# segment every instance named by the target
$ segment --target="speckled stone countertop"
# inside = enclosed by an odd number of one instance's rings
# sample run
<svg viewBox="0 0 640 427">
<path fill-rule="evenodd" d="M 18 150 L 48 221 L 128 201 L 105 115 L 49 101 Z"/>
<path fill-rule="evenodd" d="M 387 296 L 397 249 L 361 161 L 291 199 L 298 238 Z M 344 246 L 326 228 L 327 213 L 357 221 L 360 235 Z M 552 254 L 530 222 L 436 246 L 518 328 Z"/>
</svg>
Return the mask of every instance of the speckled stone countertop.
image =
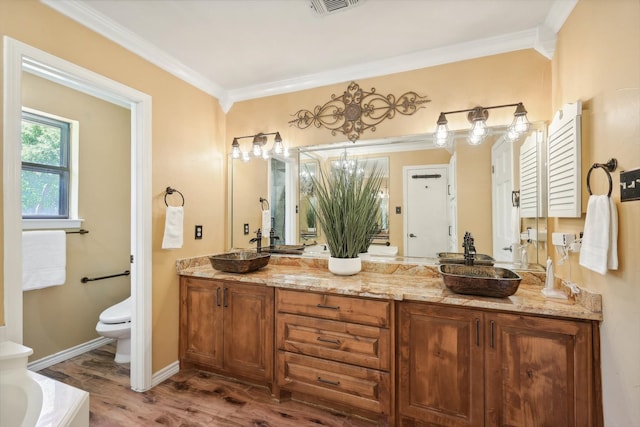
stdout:
<svg viewBox="0 0 640 427">
<path fill-rule="evenodd" d="M 546 273 L 519 271 L 523 279 L 516 293 L 508 298 L 481 297 L 455 294 L 445 287 L 435 265 L 413 263 L 363 260 L 361 273 L 351 276 L 336 276 L 327 270 L 327 258 L 299 256 L 276 256 L 272 255 L 269 264 L 260 270 L 244 274 L 227 273 L 213 269 L 207 256 L 177 260 L 176 267 L 179 275 L 263 284 L 272 287 L 375 298 L 427 302 L 561 317 L 592 320 L 602 320 L 602 307 L 601 296 L 581 289 L 580 293 L 565 300 L 545 298 L 541 293 Z"/>
</svg>

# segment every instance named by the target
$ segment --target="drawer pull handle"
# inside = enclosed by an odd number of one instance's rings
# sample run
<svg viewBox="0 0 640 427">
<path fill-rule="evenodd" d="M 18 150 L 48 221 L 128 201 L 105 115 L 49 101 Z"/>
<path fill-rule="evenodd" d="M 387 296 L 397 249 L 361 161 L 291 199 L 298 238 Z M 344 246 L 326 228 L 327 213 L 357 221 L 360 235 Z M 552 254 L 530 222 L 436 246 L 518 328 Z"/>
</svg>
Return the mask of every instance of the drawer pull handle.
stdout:
<svg viewBox="0 0 640 427">
<path fill-rule="evenodd" d="M 338 306 L 333 306 L 322 304 L 317 304 L 317 307 L 320 308 L 336 310 L 338 310 L 341 308 Z"/>
<path fill-rule="evenodd" d="M 321 377 L 317 377 L 317 381 L 322 383 L 329 384 L 327 385 L 339 386 L 341 382 L 337 381 L 332 381 L 324 379 Z"/>
<path fill-rule="evenodd" d="M 321 337 L 317 337 L 317 341 L 327 343 L 338 345 L 340 345 L 340 341 L 336 339 L 330 339 Z"/>
</svg>

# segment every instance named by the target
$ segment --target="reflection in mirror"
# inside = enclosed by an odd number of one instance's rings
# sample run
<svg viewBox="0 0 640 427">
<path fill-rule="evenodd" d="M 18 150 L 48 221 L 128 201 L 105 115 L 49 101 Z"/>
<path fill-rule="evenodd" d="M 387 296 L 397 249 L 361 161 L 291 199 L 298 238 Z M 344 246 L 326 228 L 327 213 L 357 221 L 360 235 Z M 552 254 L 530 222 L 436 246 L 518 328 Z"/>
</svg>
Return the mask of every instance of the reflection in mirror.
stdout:
<svg viewBox="0 0 640 427">
<path fill-rule="evenodd" d="M 316 203 L 305 174 L 317 174 L 321 167 L 340 157 L 346 151 L 351 158 L 384 159 L 387 165 L 384 193 L 380 199 L 385 201 L 380 223 L 384 231 L 375 241 L 397 248 L 398 254 L 405 257 L 409 235 L 417 232 L 406 230 L 409 202 L 406 198 L 404 186 L 405 176 L 404 169 L 417 166 L 440 169 L 446 194 L 446 225 L 440 226 L 448 239 L 439 252 L 461 252 L 462 236 L 467 230 L 474 234 L 477 252 L 493 256 L 497 261 L 510 263 L 519 268 L 532 267 L 546 261 L 546 223 L 545 210 L 542 204 L 546 187 L 545 124 L 533 123 L 529 135 L 514 142 L 505 139 L 505 127 L 496 127 L 484 143 L 478 146 L 471 146 L 466 141 L 466 130 L 456 135 L 453 144 L 445 148 L 435 147 L 432 134 L 404 136 L 385 139 L 310 146 L 298 148 L 298 182 L 292 185 L 298 197 L 297 230 L 298 244 L 324 243 L 322 233 L 309 212 L 309 204 Z M 245 202 L 239 199 L 259 197 L 256 192 L 266 193 L 268 189 L 263 177 L 267 175 L 266 166 L 261 172 L 255 164 L 248 172 L 238 173 L 234 166 L 232 180 L 232 197 L 234 213 L 232 217 L 232 247 L 248 247 L 249 236 L 242 235 L 243 218 L 237 221 L 236 213 Z M 245 208 L 258 210 L 256 201 Z M 246 185 L 246 180 L 254 181 L 249 190 Z M 516 195 L 520 196 L 518 206 L 514 205 Z"/>
</svg>

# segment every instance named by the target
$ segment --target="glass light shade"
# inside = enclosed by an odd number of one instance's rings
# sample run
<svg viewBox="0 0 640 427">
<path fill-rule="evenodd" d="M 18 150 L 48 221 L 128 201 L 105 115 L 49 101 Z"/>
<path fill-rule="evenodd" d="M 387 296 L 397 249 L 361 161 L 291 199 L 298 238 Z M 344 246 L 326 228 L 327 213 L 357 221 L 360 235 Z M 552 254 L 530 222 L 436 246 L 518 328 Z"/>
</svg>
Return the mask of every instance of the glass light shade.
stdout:
<svg viewBox="0 0 640 427">
<path fill-rule="evenodd" d="M 439 146 L 446 146 L 449 141 L 450 132 L 446 124 L 439 124 L 437 127 L 435 137 L 436 135 L 435 143 Z"/>
<path fill-rule="evenodd" d="M 284 148 L 283 144 L 281 140 L 276 140 L 274 143 L 273 148 L 273 152 L 276 154 L 282 154 L 284 149 Z"/>
<path fill-rule="evenodd" d="M 522 133 L 517 132 L 510 126 L 506 134 L 506 137 L 509 141 L 514 142 L 518 140 L 520 138 L 521 134 Z"/>
<path fill-rule="evenodd" d="M 265 161 L 266 160 L 270 157 L 269 155 L 269 151 L 265 149 L 262 149 L 262 157 Z"/>
<path fill-rule="evenodd" d="M 240 149 L 238 141 L 235 138 L 232 144 L 232 158 L 236 159 L 240 158 L 242 154 Z"/>
<path fill-rule="evenodd" d="M 475 119 L 472 126 L 471 131 L 471 136 L 477 139 L 478 138 L 482 138 L 482 139 L 486 136 L 488 132 L 486 124 L 486 121 L 482 119 Z"/>
<path fill-rule="evenodd" d="M 520 134 L 526 133 L 530 129 L 530 124 L 527 118 L 526 113 L 514 116 L 514 119 L 509 128 L 510 132 L 512 130 Z"/>
<path fill-rule="evenodd" d="M 262 149 L 259 143 L 254 141 L 252 151 L 254 156 L 257 157 L 261 156 L 262 152 Z"/>
<path fill-rule="evenodd" d="M 471 132 L 470 133 L 467 139 L 467 140 L 470 145 L 480 145 L 484 140 L 486 136 L 487 135 L 476 135 Z"/>
</svg>

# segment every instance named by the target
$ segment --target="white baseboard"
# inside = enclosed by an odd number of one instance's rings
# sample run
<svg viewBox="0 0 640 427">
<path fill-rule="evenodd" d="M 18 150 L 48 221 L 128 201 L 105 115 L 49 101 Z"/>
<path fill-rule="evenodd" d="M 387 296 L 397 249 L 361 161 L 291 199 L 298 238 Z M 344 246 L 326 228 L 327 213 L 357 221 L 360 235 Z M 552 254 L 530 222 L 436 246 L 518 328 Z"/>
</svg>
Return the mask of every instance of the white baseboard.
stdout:
<svg viewBox="0 0 640 427">
<path fill-rule="evenodd" d="M 29 363 L 27 366 L 29 370 L 36 372 L 49 367 L 53 365 L 64 361 L 110 343 L 115 339 L 100 337 L 54 354 Z"/>
<path fill-rule="evenodd" d="M 152 380 L 152 388 L 169 378 L 173 375 L 178 373 L 180 369 L 179 361 L 175 361 L 154 374 L 153 373 Z"/>
</svg>

